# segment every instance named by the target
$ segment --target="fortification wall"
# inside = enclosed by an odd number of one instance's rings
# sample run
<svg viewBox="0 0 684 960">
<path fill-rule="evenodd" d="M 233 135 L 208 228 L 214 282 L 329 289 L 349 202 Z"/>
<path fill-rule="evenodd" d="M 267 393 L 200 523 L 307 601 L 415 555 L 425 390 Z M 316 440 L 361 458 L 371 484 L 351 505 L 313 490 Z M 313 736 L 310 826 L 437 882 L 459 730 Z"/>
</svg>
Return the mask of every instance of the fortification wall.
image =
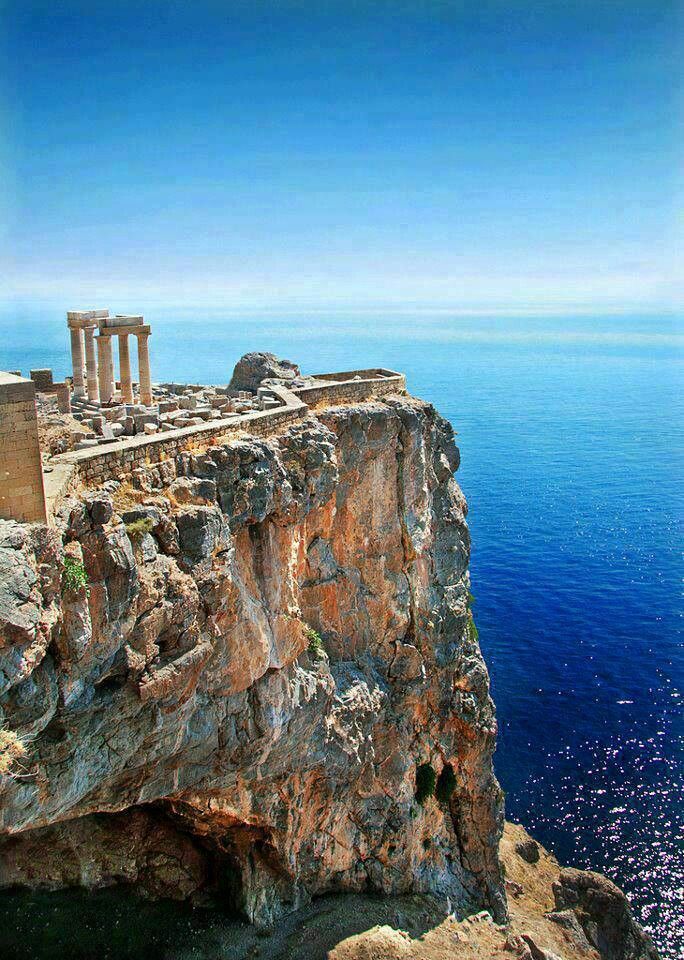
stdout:
<svg viewBox="0 0 684 960">
<path fill-rule="evenodd" d="M 310 407 L 314 409 L 329 405 L 338 405 L 348 403 L 362 402 L 379 397 L 406 392 L 405 376 L 382 370 L 383 378 L 370 378 L 323 384 L 319 386 L 306 387 L 295 390 L 296 395 Z M 352 372 L 346 376 L 359 376 L 368 375 L 369 371 Z M 339 375 L 320 375 L 321 380 L 330 380 Z"/>
<path fill-rule="evenodd" d="M 271 410 L 254 412 L 152 435 L 138 435 L 93 449 L 86 449 L 54 457 L 50 462 L 52 469 L 47 482 L 48 510 L 52 514 L 76 482 L 82 482 L 90 486 L 96 486 L 108 480 L 132 475 L 136 469 L 168 460 L 183 452 L 198 452 L 215 443 L 243 433 L 265 437 L 305 417 L 309 409 L 329 405 L 361 402 L 378 397 L 405 392 L 405 376 L 390 371 L 367 370 L 326 376 L 320 379 L 360 376 L 359 380 L 349 380 L 292 390 L 273 385 L 272 391 L 282 402 L 282 406 Z"/>
<path fill-rule="evenodd" d="M 7 373 L 0 373 L 0 518 L 30 522 L 47 520 L 35 397 L 35 385 L 32 381 Z"/>
<path fill-rule="evenodd" d="M 185 451 L 196 451 L 224 439 L 243 433 L 259 436 L 266 436 L 300 419 L 306 412 L 306 406 L 302 404 L 296 408 L 287 408 L 245 415 L 232 421 L 210 421 L 205 424 L 185 428 L 149 437 L 142 434 L 100 449 L 95 453 L 87 449 L 68 456 L 77 468 L 79 477 L 90 485 L 95 485 L 106 480 L 129 474 L 138 466 L 161 462 Z"/>
</svg>

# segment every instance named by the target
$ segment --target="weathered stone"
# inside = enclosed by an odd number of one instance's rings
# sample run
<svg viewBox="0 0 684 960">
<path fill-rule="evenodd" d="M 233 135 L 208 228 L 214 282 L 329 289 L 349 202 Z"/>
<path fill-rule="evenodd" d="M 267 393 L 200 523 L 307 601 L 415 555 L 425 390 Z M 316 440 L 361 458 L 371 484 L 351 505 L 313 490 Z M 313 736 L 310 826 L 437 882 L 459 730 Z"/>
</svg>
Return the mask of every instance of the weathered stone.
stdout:
<svg viewBox="0 0 684 960">
<path fill-rule="evenodd" d="M 557 911 L 573 910 L 590 944 L 597 949 L 604 960 L 657 960 L 658 954 L 650 938 L 633 919 L 626 896 L 614 883 L 604 876 L 593 872 L 573 869 L 563 869 L 558 880 L 553 886 L 553 890 Z"/>
<path fill-rule="evenodd" d="M 0 525 L 0 642 L 3 720 L 31 741 L 26 777 L 0 781 L 0 831 L 17 837 L 6 883 L 25 882 L 25 869 L 41 845 L 48 851 L 29 884 L 128 881 L 156 895 L 171 887 L 188 897 L 208 881 L 186 865 L 185 842 L 178 840 L 179 863 L 168 864 L 166 838 L 157 846 L 157 818 L 170 813 L 193 849 L 231 860 L 237 904 L 252 921 L 268 924 L 316 895 L 332 891 L 433 892 L 458 913 L 476 913 L 472 928 L 495 929 L 478 911 L 486 908 L 500 921 L 507 914 L 497 846 L 503 823 L 502 796 L 491 769 L 496 727 L 485 668 L 467 612 L 469 543 L 465 501 L 451 473 L 458 460 L 452 430 L 430 406 L 411 398 L 329 407 L 265 440 L 248 436 L 202 448 L 173 449 L 166 460 L 135 463 L 134 484 L 113 488 L 114 514 L 100 492 L 70 497 L 59 514 L 59 531 Z M 417 768 L 429 762 L 439 776 L 448 763 L 456 781 L 450 796 L 415 802 Z M 83 558 L 89 588 L 61 593 L 60 580 L 64 551 Z M 525 883 L 543 871 L 512 855 Z M 554 935 L 577 932 L 548 920 Z M 547 950 L 533 930 L 536 949 Z M 533 955 L 523 940 L 520 955 Z"/>
<path fill-rule="evenodd" d="M 181 552 L 190 560 L 196 562 L 206 559 L 210 559 L 216 550 L 226 548 L 229 541 L 228 530 L 221 511 L 213 507 L 196 506 L 185 510 L 177 516 L 177 523 Z"/>
<path fill-rule="evenodd" d="M 538 862 L 540 856 L 538 843 L 530 838 L 520 842 L 516 846 L 516 851 L 519 856 L 529 864 L 534 864 Z"/>
<path fill-rule="evenodd" d="M 560 960 L 557 954 L 540 946 L 538 944 L 530 933 L 523 933 L 522 938 L 529 949 L 532 960 Z"/>
<path fill-rule="evenodd" d="M 217 490 L 216 483 L 212 480 L 180 477 L 171 484 L 168 489 L 168 496 L 179 504 L 191 504 L 200 505 L 214 503 L 217 497 Z"/>
<path fill-rule="evenodd" d="M 239 360 L 234 369 L 229 388 L 234 391 L 244 391 L 255 392 L 264 379 L 293 380 L 300 374 L 298 366 L 290 361 L 280 359 L 273 354 L 255 352 L 246 354 Z"/>
<path fill-rule="evenodd" d="M 106 817 L 90 816 L 55 827 L 45 827 L 19 836 L 0 840 L 0 887 L 31 886 L 36 876 L 36 864 L 40 862 L 41 886 L 50 889 L 78 885 L 91 889 L 116 884 L 134 884 L 144 894 L 151 897 L 166 897 L 179 900 L 190 898 L 205 890 L 211 878 L 211 857 L 186 834 L 174 828 L 170 821 L 139 808 L 132 811 Z"/>
<path fill-rule="evenodd" d="M 89 494 L 84 500 L 93 525 L 104 525 L 111 519 L 113 512 L 113 504 L 110 496 L 102 493 Z"/>
</svg>

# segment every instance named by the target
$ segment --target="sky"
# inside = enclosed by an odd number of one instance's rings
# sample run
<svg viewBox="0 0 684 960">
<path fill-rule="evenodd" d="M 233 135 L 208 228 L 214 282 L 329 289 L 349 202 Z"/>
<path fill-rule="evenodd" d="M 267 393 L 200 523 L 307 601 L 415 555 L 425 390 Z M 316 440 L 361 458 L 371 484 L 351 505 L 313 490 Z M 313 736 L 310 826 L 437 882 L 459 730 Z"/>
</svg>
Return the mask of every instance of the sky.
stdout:
<svg viewBox="0 0 684 960">
<path fill-rule="evenodd" d="M 124 299 L 251 308 L 509 310 L 678 310 L 684 303 L 682 260 L 682 77 L 684 18 L 682 3 L 659 0 L 485 0 L 392 2 L 151 0 L 0 0 L 0 298 L 100 304 Z"/>
</svg>

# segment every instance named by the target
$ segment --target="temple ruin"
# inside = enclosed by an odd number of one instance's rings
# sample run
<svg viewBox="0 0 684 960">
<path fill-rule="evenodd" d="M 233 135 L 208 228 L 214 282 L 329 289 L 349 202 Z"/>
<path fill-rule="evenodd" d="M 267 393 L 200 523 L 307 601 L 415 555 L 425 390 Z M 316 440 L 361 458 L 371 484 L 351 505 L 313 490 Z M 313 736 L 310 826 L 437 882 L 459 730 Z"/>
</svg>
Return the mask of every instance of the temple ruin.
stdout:
<svg viewBox="0 0 684 960">
<path fill-rule="evenodd" d="M 134 396 L 128 337 L 135 335 L 138 343 L 139 403 L 147 407 L 153 402 L 148 341 L 151 331 L 150 325 L 145 325 L 143 316 L 118 315 L 110 318 L 108 310 L 67 311 L 67 324 L 70 332 L 73 379 L 73 395 L 76 400 L 86 398 L 92 404 L 108 404 L 115 400 L 130 404 L 134 403 Z M 115 380 L 112 339 L 115 335 L 118 339 L 120 391 Z"/>
</svg>

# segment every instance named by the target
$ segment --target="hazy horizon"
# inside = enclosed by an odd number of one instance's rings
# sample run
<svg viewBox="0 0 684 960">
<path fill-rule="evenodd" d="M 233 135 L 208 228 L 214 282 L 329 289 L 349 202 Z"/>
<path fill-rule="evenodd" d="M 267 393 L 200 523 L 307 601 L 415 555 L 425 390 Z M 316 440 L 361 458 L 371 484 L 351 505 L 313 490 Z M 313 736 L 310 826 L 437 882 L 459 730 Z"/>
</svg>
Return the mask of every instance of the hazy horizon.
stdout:
<svg viewBox="0 0 684 960">
<path fill-rule="evenodd" d="M 241 310 L 431 310 L 526 313 L 671 311 L 684 304 L 681 271 L 681 99 L 682 4 L 627 0 L 620 4 L 565 3 L 323 2 L 194 3 L 190 8 L 165 0 L 139 3 L 0 1 L 0 173 L 7 188 L 0 200 L 0 274 L 5 299 L 98 305 L 159 303 Z"/>
</svg>

